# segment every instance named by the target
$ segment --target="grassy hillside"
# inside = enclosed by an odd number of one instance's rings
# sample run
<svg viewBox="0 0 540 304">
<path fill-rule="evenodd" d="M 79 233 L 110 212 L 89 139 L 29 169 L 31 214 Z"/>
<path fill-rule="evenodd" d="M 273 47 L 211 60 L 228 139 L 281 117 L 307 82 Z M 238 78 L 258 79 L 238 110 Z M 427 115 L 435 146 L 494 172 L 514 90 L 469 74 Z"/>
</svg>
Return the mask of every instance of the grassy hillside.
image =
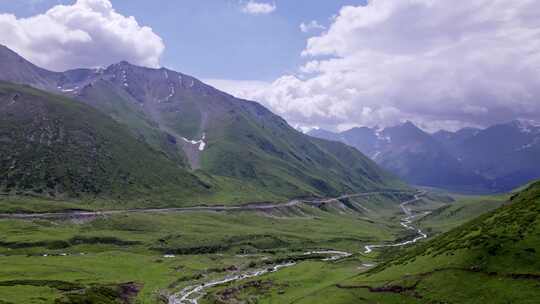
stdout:
<svg viewBox="0 0 540 304">
<path fill-rule="evenodd" d="M 208 186 L 192 174 L 180 168 L 173 162 L 133 137 L 127 129 L 105 115 L 85 105 L 66 98 L 18 85 L 0 83 L 0 178 L 0 188 L 2 192 L 14 194 L 37 194 L 53 197 L 63 196 L 76 197 L 87 197 L 104 196 L 114 199 L 118 198 L 122 199 L 166 196 L 191 197 L 198 194 L 202 195 L 209 192 Z"/>
<path fill-rule="evenodd" d="M 533 273 L 540 273 L 540 260 L 537 251 L 540 247 L 540 182 L 536 182 L 511 198 L 511 203 L 454 229 L 418 247 L 397 259 L 379 267 L 378 271 L 384 270 L 391 265 L 403 264 L 420 257 L 426 257 L 437 258 L 441 256 L 455 255 L 467 258 L 462 266 L 467 267 L 475 267 L 478 271 L 490 272 L 494 271 L 508 274 Z M 461 263 L 456 260 L 456 265 Z"/>
<path fill-rule="evenodd" d="M 126 127 L 135 138 L 165 155 L 178 166 L 190 169 L 196 174 L 215 176 L 215 186 L 226 180 L 234 184 L 248 184 L 250 188 L 257 189 L 252 196 L 242 195 L 249 200 L 259 199 L 261 192 L 268 199 L 308 196 L 334 196 L 339 194 L 386 188 L 406 188 L 404 184 L 379 168 L 360 153 L 344 145 L 314 139 L 292 128 L 287 122 L 258 103 L 239 99 L 218 90 L 190 76 L 163 68 L 153 69 L 135 66 L 125 62 L 114 64 L 104 69 L 78 69 L 61 73 L 49 72 L 32 64 L 5 47 L 0 47 L 0 73 L 0 79 L 34 86 L 55 93 L 65 95 L 94 107 Z M 230 183 L 221 188 L 232 188 Z"/>
<path fill-rule="evenodd" d="M 432 227 L 434 232 L 447 231 L 441 235 L 419 245 L 406 248 L 390 248 L 375 258 L 359 252 L 349 258 L 331 263 L 316 261 L 303 262 L 293 267 L 255 279 L 246 280 L 213 288 L 201 303 L 205 304 L 224 303 L 301 303 L 305 304 L 406 303 L 536 303 L 539 295 L 538 282 L 540 275 L 539 253 L 540 247 L 540 224 L 538 220 L 540 208 L 540 181 L 514 196 L 510 203 L 493 211 L 487 211 L 503 204 L 511 196 L 480 197 L 453 196 L 454 200 L 443 193 L 429 193 L 422 200 L 410 205 L 415 210 L 428 210 L 438 205 L 442 206 L 418 223 L 426 227 Z M 467 222 L 468 215 L 460 210 L 483 215 Z M 364 207 L 373 208 L 369 202 L 362 202 Z M 388 216 L 383 216 L 388 226 Z M 399 239 L 401 231 L 396 234 Z"/>
<path fill-rule="evenodd" d="M 538 284 L 540 277 L 540 181 L 512 197 L 510 204 L 497 209 L 437 237 L 432 240 L 408 250 L 394 259 L 379 265 L 368 272 L 343 281 L 318 292 L 318 297 L 331 295 L 338 299 L 332 303 L 358 303 L 359 298 L 366 302 L 376 301 L 390 303 L 535 303 L 540 295 Z M 323 303 L 316 301 L 317 295 L 315 294 L 298 303 Z"/>
<path fill-rule="evenodd" d="M 454 201 L 433 211 L 428 215 L 420 219 L 416 222 L 418 226 L 423 228 L 428 234 L 432 235 L 442 233 L 464 224 L 487 212 L 492 211 L 502 206 L 507 203 L 511 195 L 510 194 L 475 196 L 457 195 L 452 195 Z"/>
<path fill-rule="evenodd" d="M 139 139 L 144 141 L 153 148 L 166 154 L 169 158 L 173 160 L 183 167 L 187 167 L 185 156 L 182 150 L 177 148 L 174 139 L 161 130 L 157 124 L 145 115 L 138 103 L 133 101 L 131 96 L 127 93 L 123 91 L 118 91 L 115 86 L 108 82 L 104 81 L 95 81 L 92 85 L 85 88 L 81 91 L 78 98 L 83 100 L 92 107 L 96 108 L 110 116 L 118 122 L 128 127 L 131 132 Z"/>
<path fill-rule="evenodd" d="M 189 166 L 207 173 L 249 183 L 264 191 L 288 197 L 311 195 L 332 196 L 347 192 L 358 192 L 380 188 L 404 188 L 405 186 L 394 177 L 383 171 L 359 152 L 344 145 L 311 138 L 292 128 L 284 120 L 256 102 L 241 100 L 215 89 L 189 76 L 165 69 L 151 69 L 134 66 L 124 62 L 109 67 L 92 84 L 84 85 L 75 97 L 110 115 L 154 147 L 178 159 L 186 159 Z M 205 149 L 189 142 L 202 140 L 204 136 Z M 175 156 L 174 146 L 178 146 Z"/>
<path fill-rule="evenodd" d="M 283 120 L 258 104 L 242 101 L 234 101 L 234 105 L 239 109 L 230 114 L 226 114 L 220 118 L 225 120 L 218 124 L 211 118 L 206 130 L 209 140 L 208 150 L 202 156 L 202 168 L 216 175 L 225 175 L 244 180 L 254 180 L 263 187 L 273 189 L 292 195 L 311 195 L 334 196 L 343 193 L 360 192 L 380 188 L 393 188 L 406 187 L 394 177 L 379 168 L 359 152 L 345 145 L 311 138 L 293 129 Z"/>
</svg>

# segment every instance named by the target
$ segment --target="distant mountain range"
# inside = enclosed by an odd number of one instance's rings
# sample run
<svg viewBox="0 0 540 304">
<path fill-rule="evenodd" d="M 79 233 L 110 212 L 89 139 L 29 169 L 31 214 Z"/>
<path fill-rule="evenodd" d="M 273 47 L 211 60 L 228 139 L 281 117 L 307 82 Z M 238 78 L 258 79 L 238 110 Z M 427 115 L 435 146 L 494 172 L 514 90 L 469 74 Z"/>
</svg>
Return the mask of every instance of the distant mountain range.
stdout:
<svg viewBox="0 0 540 304">
<path fill-rule="evenodd" d="M 355 128 L 339 133 L 319 129 L 310 131 L 308 135 L 329 140 L 340 141 L 356 148 L 367 155 L 383 167 L 413 184 L 446 188 L 451 190 L 493 192 L 507 191 L 540 177 L 540 124 L 531 121 L 517 120 L 508 123 L 500 124 L 484 129 L 465 128 L 456 132 L 442 131 L 432 134 L 425 132 L 410 122 L 384 129 L 370 128 Z"/>
<path fill-rule="evenodd" d="M 80 193 L 118 195 L 133 188 L 138 195 L 142 193 L 150 194 L 163 187 L 173 194 L 171 187 L 178 186 L 178 193 L 185 193 L 183 200 L 210 193 L 219 193 L 224 201 L 237 197 L 247 200 L 263 200 L 315 195 L 331 196 L 343 193 L 406 187 L 397 178 L 383 170 L 357 150 L 341 143 L 313 138 L 295 130 L 284 120 L 256 102 L 241 100 L 213 88 L 190 76 L 166 69 L 150 69 L 121 62 L 105 68 L 72 70 L 64 72 L 53 72 L 37 67 L 3 45 L 0 49 L 0 81 L 4 81 L 0 88 L 0 140 L 9 144 L 2 145 L 0 159 L 0 190 L 11 193 L 28 192 L 51 195 L 62 193 L 73 195 Z M 231 193 L 248 193 L 243 196 L 231 196 Z"/>
</svg>

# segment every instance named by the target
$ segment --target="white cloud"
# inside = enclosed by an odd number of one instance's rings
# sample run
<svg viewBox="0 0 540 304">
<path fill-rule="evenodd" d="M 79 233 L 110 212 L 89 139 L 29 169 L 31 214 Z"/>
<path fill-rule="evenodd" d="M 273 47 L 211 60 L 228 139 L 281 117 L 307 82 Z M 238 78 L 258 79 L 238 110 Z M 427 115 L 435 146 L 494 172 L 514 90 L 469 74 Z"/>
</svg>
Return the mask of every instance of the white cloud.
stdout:
<svg viewBox="0 0 540 304">
<path fill-rule="evenodd" d="M 239 80 L 213 79 L 203 79 L 204 82 L 218 89 L 240 98 L 248 99 L 252 99 L 256 96 L 262 96 L 272 83 L 261 81 Z"/>
<path fill-rule="evenodd" d="M 55 70 L 62 70 L 78 67 L 92 67 L 106 65 L 123 60 L 144 66 L 155 67 L 159 66 L 160 57 L 165 48 L 162 39 L 148 27 L 139 25 L 135 18 L 124 16 L 116 12 L 109 0 L 78 0 L 74 5 L 56 5 L 45 13 L 26 18 L 19 18 L 10 14 L 0 14 L 0 43 L 4 44 L 39 66 Z"/>
<path fill-rule="evenodd" d="M 313 30 L 322 30 L 326 29 L 326 27 L 318 23 L 316 20 L 313 20 L 307 23 L 302 22 L 300 25 L 300 30 L 305 33 L 307 33 Z"/>
<path fill-rule="evenodd" d="M 257 2 L 253 0 L 251 0 L 243 4 L 242 8 L 242 12 L 253 15 L 262 15 L 269 14 L 273 12 L 277 9 L 277 7 L 275 3 L 271 3 Z"/>
<path fill-rule="evenodd" d="M 511 2 L 500 0 L 445 1 L 441 0 L 372 0 L 365 6 L 344 6 L 326 31 L 309 39 L 302 54 L 308 61 L 296 75 L 284 75 L 262 90 L 247 91 L 252 96 L 243 96 L 261 101 L 293 124 L 309 126 L 315 125 L 336 127 L 350 125 L 388 125 L 404 120 L 412 120 L 428 129 L 486 125 L 519 117 L 531 118 L 540 117 L 540 2 L 536 0 L 515 0 Z"/>
</svg>

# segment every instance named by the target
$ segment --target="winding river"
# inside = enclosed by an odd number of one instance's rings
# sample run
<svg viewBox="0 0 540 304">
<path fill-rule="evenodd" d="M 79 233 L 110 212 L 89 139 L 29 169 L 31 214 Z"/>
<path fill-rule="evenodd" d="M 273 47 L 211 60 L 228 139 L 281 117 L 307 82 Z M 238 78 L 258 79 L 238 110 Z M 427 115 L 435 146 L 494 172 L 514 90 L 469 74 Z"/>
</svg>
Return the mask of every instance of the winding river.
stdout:
<svg viewBox="0 0 540 304">
<path fill-rule="evenodd" d="M 294 266 L 296 262 L 288 262 L 277 264 L 263 269 L 248 271 L 241 273 L 230 275 L 220 279 L 216 279 L 208 282 L 186 287 L 179 292 L 168 297 L 168 304 L 198 304 L 200 299 L 206 294 L 204 290 L 231 282 L 260 276 L 268 273 L 275 272 L 283 268 Z M 417 235 L 414 239 L 402 242 L 391 244 L 378 244 L 366 245 L 364 253 L 367 254 L 371 253 L 373 249 L 387 247 L 397 247 L 415 243 L 428 237 L 422 230 L 412 225 L 413 219 L 429 214 L 428 212 L 413 214 L 413 211 L 406 206 L 421 199 L 425 192 L 421 192 L 414 195 L 413 199 L 404 202 L 399 205 L 401 209 L 406 216 L 400 220 L 400 225 L 406 229 L 416 231 Z M 304 255 L 329 255 L 322 261 L 333 261 L 345 258 L 353 254 L 345 252 L 330 250 L 324 251 L 312 251 L 304 253 Z M 309 203 L 321 203 L 337 199 L 331 199 L 326 201 L 308 202 Z"/>
<path fill-rule="evenodd" d="M 59 218 L 78 218 L 135 213 L 158 213 L 181 212 L 204 211 L 249 211 L 266 210 L 285 207 L 293 207 L 302 204 L 317 206 L 328 203 L 338 202 L 342 199 L 349 198 L 367 196 L 386 193 L 400 193 L 403 191 L 377 191 L 371 192 L 344 195 L 340 197 L 327 199 L 305 200 L 293 200 L 283 204 L 252 204 L 241 206 L 199 206 L 180 208 L 146 209 L 113 210 L 103 211 L 78 211 L 50 213 L 26 213 L 4 214 L 0 213 L 0 218 L 19 219 L 25 219 L 46 218 L 50 219 Z M 283 268 L 294 266 L 296 262 L 288 262 L 269 266 L 265 269 L 253 270 L 232 274 L 223 278 L 214 280 L 196 285 L 186 287 L 179 292 L 169 296 L 168 301 L 169 304 L 198 304 L 200 299 L 205 295 L 205 290 L 215 286 L 222 285 L 231 282 L 260 276 L 269 273 L 277 271 Z M 405 229 L 417 231 L 417 235 L 414 239 L 403 242 L 392 244 L 380 244 L 366 245 L 364 253 L 368 254 L 376 248 L 389 247 L 396 247 L 414 243 L 422 239 L 427 238 L 427 234 L 412 225 L 412 221 L 417 217 L 422 216 L 430 212 L 415 214 L 406 205 L 418 201 L 425 192 L 415 194 L 414 198 L 399 205 L 406 216 L 400 220 L 400 223 Z M 353 255 L 346 252 L 331 250 L 324 251 L 314 251 L 303 253 L 306 255 L 329 255 L 322 261 L 333 261 L 345 258 Z"/>
<path fill-rule="evenodd" d="M 168 297 L 168 304 L 198 304 L 200 299 L 206 294 L 204 290 L 231 282 L 246 279 L 260 276 L 269 273 L 275 272 L 283 268 L 290 267 L 297 264 L 294 262 L 284 262 L 286 263 L 277 264 L 263 269 L 248 271 L 242 273 L 231 275 L 221 279 L 217 279 L 206 283 L 186 287 L 179 292 Z M 329 255 L 329 257 L 323 259 L 323 261 L 334 261 L 353 255 L 346 252 L 329 250 L 327 251 L 312 251 L 304 253 L 304 255 Z"/>
<path fill-rule="evenodd" d="M 392 244 L 380 244 L 366 245 L 364 253 L 367 254 L 371 253 L 375 248 L 392 247 L 398 247 L 418 242 L 420 240 L 425 239 L 429 236 L 420 229 L 413 226 L 412 223 L 415 218 L 427 215 L 429 212 L 414 214 L 411 209 L 406 206 L 419 200 L 420 200 L 420 196 L 424 195 L 426 192 L 422 192 L 414 195 L 414 199 L 401 203 L 400 207 L 406 216 L 400 220 L 400 225 L 406 229 L 416 231 L 417 236 L 411 240 L 406 241 Z"/>
</svg>

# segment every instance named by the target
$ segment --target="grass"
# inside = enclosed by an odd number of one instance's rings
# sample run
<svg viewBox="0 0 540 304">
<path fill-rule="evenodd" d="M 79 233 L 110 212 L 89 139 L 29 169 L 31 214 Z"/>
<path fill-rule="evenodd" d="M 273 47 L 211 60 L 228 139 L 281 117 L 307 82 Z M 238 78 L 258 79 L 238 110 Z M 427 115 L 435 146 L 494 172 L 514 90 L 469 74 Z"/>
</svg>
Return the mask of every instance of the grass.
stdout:
<svg viewBox="0 0 540 304">
<path fill-rule="evenodd" d="M 219 213 L 195 213 L 191 212 L 167 214 L 138 214 L 120 215 L 96 219 L 86 222 L 82 219 L 75 221 L 52 222 L 43 220 L 28 221 L 6 220 L 0 221 L 1 230 L 8 232 L 1 239 L 5 247 L 12 247 L 7 251 L 0 249 L 2 253 L 32 254 L 42 252 L 43 246 L 31 246 L 27 244 L 42 244 L 66 243 L 70 246 L 64 247 L 50 253 L 78 252 L 77 246 L 83 246 L 93 238 L 109 238 L 118 239 L 117 243 L 136 242 L 142 243 L 141 250 L 161 252 L 204 247 L 218 247 L 227 250 L 247 250 L 258 251 L 268 249 L 276 250 L 285 249 L 296 249 L 301 250 L 312 247 L 328 246 L 335 249 L 352 250 L 357 248 L 359 242 L 366 242 L 382 239 L 389 240 L 393 238 L 390 228 L 382 222 L 364 218 L 353 214 L 347 215 L 322 211 L 311 207 L 288 209 L 266 214 L 257 215 L 251 212 Z M 115 247 L 115 241 L 98 241 L 101 245 Z M 79 245 L 73 238 L 82 240 Z"/>
<path fill-rule="evenodd" d="M 475 196 L 457 195 L 452 195 L 454 201 L 435 210 L 432 210 L 428 216 L 424 217 L 417 222 L 419 226 L 425 229 L 425 231 L 432 235 L 441 233 L 464 224 L 473 219 L 485 213 L 496 209 L 504 205 L 509 199 L 511 195 L 509 194 L 493 195 Z"/>
<path fill-rule="evenodd" d="M 4 138 L 0 150 L 0 192 L 12 194 L 30 193 L 36 195 L 55 197 L 106 197 L 111 200 L 126 201 L 130 199 L 152 198 L 157 200 L 175 197 L 184 199 L 199 194 L 212 193 L 196 176 L 182 169 L 178 165 L 143 142 L 138 141 L 127 128 L 116 122 L 106 115 L 88 106 L 69 99 L 23 86 L 4 83 L 0 83 L 0 95 L 4 101 L 10 101 L 10 96 L 17 96 L 14 103 L 0 111 L 0 137 Z"/>
<path fill-rule="evenodd" d="M 465 273 L 461 271 L 442 271 L 423 276 L 420 281 L 415 281 L 416 278 L 410 278 L 410 282 L 398 281 L 393 284 L 408 284 L 415 287 L 410 290 L 394 290 L 379 288 L 385 284 L 381 282 L 365 282 L 350 284 L 350 280 L 327 287 L 296 301 L 280 302 L 281 303 L 300 303 L 305 304 L 312 303 L 316 304 L 321 303 L 345 304 L 358 303 L 469 303 L 536 303 L 538 295 L 538 283 L 533 281 L 510 279 L 475 273 Z"/>
<path fill-rule="evenodd" d="M 364 303 L 535 303 L 540 295 L 538 290 L 540 239 L 540 224 L 538 220 L 540 201 L 540 183 L 536 183 L 519 194 L 480 197 L 452 195 L 452 200 L 445 194 L 430 195 L 413 205 L 418 210 L 432 210 L 432 214 L 419 223 L 440 235 L 419 245 L 401 249 L 389 249 L 378 256 L 366 256 L 359 254 L 340 262 L 327 264 L 316 262 L 306 262 L 279 272 L 248 281 L 238 282 L 215 288 L 205 298 L 205 303 L 237 303 L 243 301 L 249 303 L 326 303 L 339 304 Z M 392 218 L 392 207 L 377 212 L 388 220 Z M 371 269 L 363 266 L 366 262 L 379 264 Z M 503 203 L 509 196 L 513 196 L 511 205 Z"/>
<path fill-rule="evenodd" d="M 84 209 L 86 208 L 77 202 L 71 202 L 64 200 L 47 199 L 47 198 L 28 196 L 4 196 L 0 195 L 0 213 L 23 213 L 56 212 L 71 210 L 76 210 Z"/>
<path fill-rule="evenodd" d="M 396 293 L 405 298 L 414 297 L 416 302 L 425 303 L 441 302 L 470 303 L 533 303 L 540 294 L 537 287 L 540 274 L 540 266 L 538 253 L 540 249 L 540 222 L 538 218 L 540 211 L 540 183 L 536 183 L 512 197 L 512 203 L 504 206 L 457 227 L 425 243 L 406 250 L 390 260 L 384 262 L 367 273 L 341 283 L 353 289 L 362 289 L 361 285 L 373 288 L 393 286 L 410 289 Z"/>
<path fill-rule="evenodd" d="M 310 294 L 333 285 L 334 282 L 343 280 L 361 272 L 357 268 L 354 262 L 349 262 L 331 263 L 316 261 L 309 261 L 297 265 L 265 276 L 264 277 L 227 285 L 226 287 L 221 286 L 209 291 L 208 295 L 200 304 L 206 304 L 215 303 L 220 294 L 219 290 L 242 287 L 252 282 L 260 281 L 267 282 L 266 289 L 240 289 L 234 295 L 235 300 L 239 302 L 254 298 L 253 295 L 257 295 L 257 303 L 293 303 L 298 301 Z"/>
<path fill-rule="evenodd" d="M 83 90 L 81 98 L 93 100 L 87 104 L 25 86 L 0 82 L 0 101 L 5 105 L 0 112 L 0 193 L 8 194 L 6 211 L 58 209 L 58 205 L 47 199 L 53 198 L 70 202 L 65 208 L 72 208 L 71 203 L 78 204 L 80 209 L 114 209 L 183 206 L 201 204 L 234 204 L 242 202 L 279 201 L 301 196 L 330 196 L 379 189 L 410 189 L 394 177 L 381 170 L 358 151 L 344 145 L 310 138 L 291 128 L 280 118 L 258 104 L 236 100 L 221 94 L 200 94 L 192 92 L 179 92 L 192 107 L 181 108 L 184 116 L 208 115 L 208 145 L 201 157 L 202 170 L 193 172 L 184 167 L 184 155 L 168 141 L 165 134 L 140 106 L 140 102 L 115 89 L 112 84 L 101 81 Z M 176 128 L 180 132 L 194 133 L 194 122 L 186 121 L 186 126 Z M 13 202 L 18 199 L 32 202 L 28 206 L 16 206 Z M 44 198 L 44 205 L 35 204 L 37 200 L 23 196 L 39 196 Z M 172 102 L 165 107 L 172 109 L 182 104 Z"/>
<path fill-rule="evenodd" d="M 161 291 L 178 289 L 199 280 L 225 276 L 227 267 L 234 266 L 241 269 L 254 266 L 265 267 L 262 258 L 281 259 L 300 254 L 309 249 L 335 249 L 355 252 L 363 242 L 376 242 L 394 239 L 395 231 L 381 220 L 367 218 L 363 215 L 352 212 L 342 214 L 335 210 L 322 210 L 310 207 L 277 210 L 266 213 L 243 212 L 223 213 L 203 213 L 199 212 L 164 214 L 139 214 L 119 215 L 89 220 L 58 221 L 40 220 L 25 221 L 0 219 L 0 229 L 3 233 L 0 239 L 0 262 L 3 266 L 0 270 L 0 300 L 15 303 L 51 303 L 56 299 L 68 297 L 66 292 L 51 286 L 50 282 L 58 281 L 82 285 L 86 290 L 94 286 L 115 286 L 129 282 L 137 282 L 143 286 L 137 297 L 137 303 L 156 303 Z M 2 282 L 14 280 L 24 281 L 35 280 L 48 283 L 39 286 L 25 285 L 2 286 Z M 316 265 L 327 267 L 322 262 L 303 262 L 298 266 L 311 269 L 312 276 L 318 272 Z M 176 258 L 163 258 L 167 252 L 176 254 Z M 328 268 L 325 273 L 332 274 L 332 269 Z"/>
<path fill-rule="evenodd" d="M 202 168 L 215 175 L 222 175 L 256 182 L 260 188 L 290 196 L 316 195 L 335 196 L 344 193 L 360 192 L 380 188 L 407 188 L 392 176 L 377 168 L 375 164 L 354 149 L 338 143 L 333 143 L 308 137 L 291 128 L 280 119 L 265 109 L 257 109 L 258 113 L 255 118 L 251 112 L 256 105 L 244 104 L 245 109 L 218 119 L 208 119 L 212 122 L 207 131 L 208 139 L 208 148 L 202 156 Z M 352 168 L 346 164 L 357 164 Z"/>
<path fill-rule="evenodd" d="M 75 282 L 87 286 L 95 284 L 116 284 L 137 281 L 145 284 L 139 296 L 143 303 L 150 303 L 156 299 L 155 291 L 166 286 L 169 282 L 174 280 L 174 273 L 171 269 L 179 265 L 169 261 L 157 262 L 158 258 L 146 255 L 111 251 L 102 253 L 88 254 L 84 256 L 62 256 L 34 257 L 16 256 L 0 257 L 3 266 L 0 272 L 0 280 L 4 281 L 16 279 L 21 280 L 38 278 L 44 281 L 57 280 L 67 282 Z M 31 295 L 36 298 L 44 297 L 48 300 L 40 303 L 51 303 L 63 294 L 58 290 L 50 287 L 45 289 L 41 286 L 17 285 L 13 288 L 19 288 L 23 286 L 27 288 L 36 287 L 23 295 L 17 292 L 9 293 L 0 293 L 0 300 L 16 303 L 24 303 L 23 299 Z M 4 290 L 9 291 L 9 287 L 5 286 Z M 50 288 L 57 291 L 52 293 Z"/>
<path fill-rule="evenodd" d="M 81 292 L 86 298 L 97 297 L 105 299 L 123 284 L 134 282 L 142 286 L 134 303 L 158 303 L 167 292 L 177 291 L 186 286 L 224 277 L 233 269 L 242 270 L 267 267 L 273 261 L 295 259 L 308 250 L 333 249 L 355 253 L 352 257 L 336 262 L 313 260 L 299 261 L 297 265 L 260 277 L 216 287 L 204 298 L 203 303 L 233 303 L 237 301 L 264 303 L 328 303 L 339 304 L 380 302 L 385 303 L 411 303 L 462 300 L 468 297 L 484 300 L 489 288 L 497 288 L 499 298 L 526 300 L 534 295 L 533 283 L 526 279 L 517 280 L 495 268 L 487 268 L 480 271 L 462 271 L 477 263 L 478 255 L 471 255 L 467 247 L 448 250 L 439 237 L 417 248 L 389 250 L 393 253 L 362 255 L 363 245 L 370 243 L 392 242 L 404 236 L 404 231 L 397 221 L 402 217 L 398 202 L 410 199 L 411 195 L 404 193 L 385 194 L 359 197 L 320 207 L 291 207 L 262 212 L 197 212 L 150 214 L 130 214 L 60 221 L 40 220 L 0 220 L 0 263 L 5 266 L 0 269 L 0 301 L 16 303 L 51 303 L 57 301 L 79 301 L 69 295 Z M 430 195 L 413 206 L 419 210 L 437 210 L 448 203 L 454 208 L 461 206 L 478 210 L 490 207 L 479 198 L 463 197 L 453 201 L 445 195 Z M 500 264 L 503 269 L 511 267 L 504 260 L 518 253 L 522 261 L 519 269 L 531 269 L 536 254 L 528 249 L 537 246 L 526 239 L 518 250 L 487 264 Z M 455 290 L 450 287 L 435 289 L 444 282 L 457 287 L 462 282 L 485 282 L 468 289 L 462 298 L 451 298 Z M 441 231 L 463 220 L 461 212 L 441 213 L 448 223 L 440 226 Z M 441 252 L 435 256 L 418 254 L 420 249 L 433 243 L 428 248 L 440 248 Z M 58 288 L 71 283 L 82 287 L 77 292 Z M 530 287 L 521 297 L 511 292 L 520 286 Z M 366 263 L 379 263 L 371 272 Z M 509 218 L 526 220 L 527 216 L 512 217 L 509 211 Z M 389 287 L 398 286 L 405 289 L 398 292 Z M 165 258 L 164 254 L 175 254 L 174 258 Z M 11 284 L 15 279 L 26 284 Z M 497 242 L 508 240 L 496 236 Z M 448 234 L 462 236 L 453 230 Z M 494 242 L 487 240 L 487 248 Z M 515 197 L 513 206 L 521 197 Z M 491 226 L 484 228 L 496 231 Z"/>
<path fill-rule="evenodd" d="M 129 127 L 129 129 L 137 138 L 141 138 L 154 149 L 163 153 L 176 162 L 181 166 L 186 167 L 186 160 L 181 149 L 178 149 L 174 144 L 170 142 L 166 135 L 161 131 L 156 123 L 146 117 L 140 106 L 139 102 L 134 100 L 130 95 L 123 90 L 118 90 L 112 85 L 105 81 L 96 81 L 92 87 L 88 87 L 84 89 L 80 98 L 93 107 L 98 109 L 102 112 L 106 113 L 118 122 Z"/>
</svg>

